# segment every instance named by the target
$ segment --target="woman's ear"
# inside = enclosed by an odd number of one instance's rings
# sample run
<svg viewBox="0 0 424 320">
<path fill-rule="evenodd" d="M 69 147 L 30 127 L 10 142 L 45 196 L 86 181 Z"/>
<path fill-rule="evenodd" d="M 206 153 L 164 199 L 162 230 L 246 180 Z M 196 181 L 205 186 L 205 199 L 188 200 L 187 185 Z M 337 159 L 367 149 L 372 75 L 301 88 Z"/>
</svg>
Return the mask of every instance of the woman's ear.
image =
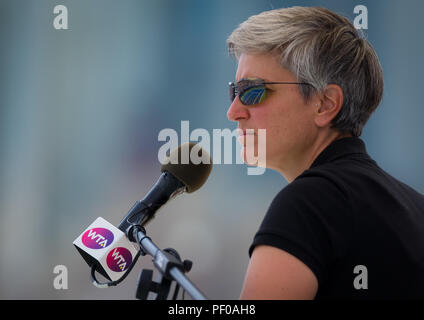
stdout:
<svg viewBox="0 0 424 320">
<path fill-rule="evenodd" d="M 343 91 L 339 85 L 331 84 L 326 87 L 318 103 L 315 103 L 315 122 L 318 127 L 324 127 L 330 124 L 331 122 L 336 116 L 340 110 L 343 104 Z"/>
</svg>

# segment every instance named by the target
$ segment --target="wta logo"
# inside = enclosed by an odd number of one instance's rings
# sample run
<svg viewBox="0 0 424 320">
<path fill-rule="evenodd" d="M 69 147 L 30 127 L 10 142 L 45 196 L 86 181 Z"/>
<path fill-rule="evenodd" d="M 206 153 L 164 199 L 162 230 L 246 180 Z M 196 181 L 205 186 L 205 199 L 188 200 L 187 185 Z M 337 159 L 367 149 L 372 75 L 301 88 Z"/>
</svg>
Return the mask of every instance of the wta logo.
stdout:
<svg viewBox="0 0 424 320">
<path fill-rule="evenodd" d="M 105 248 L 112 243 L 114 239 L 114 235 L 113 234 L 110 230 L 103 228 L 94 228 L 86 231 L 83 235 L 81 240 L 84 245 L 89 248 L 94 249 L 101 249 Z"/>
<path fill-rule="evenodd" d="M 119 247 L 112 249 L 109 253 L 106 260 L 108 267 L 113 271 L 118 272 L 126 271 L 131 264 L 132 262 L 132 257 L 131 252 L 127 249 L 123 247 Z"/>
</svg>

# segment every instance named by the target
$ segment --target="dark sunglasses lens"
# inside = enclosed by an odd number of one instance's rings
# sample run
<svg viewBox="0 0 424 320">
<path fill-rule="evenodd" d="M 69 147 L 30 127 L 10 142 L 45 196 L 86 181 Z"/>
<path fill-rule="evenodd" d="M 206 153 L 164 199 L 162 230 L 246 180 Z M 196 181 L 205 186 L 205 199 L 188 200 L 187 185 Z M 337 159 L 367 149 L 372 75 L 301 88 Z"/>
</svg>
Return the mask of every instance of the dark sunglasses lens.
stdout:
<svg viewBox="0 0 424 320">
<path fill-rule="evenodd" d="M 229 93 L 230 101 L 233 102 L 236 96 L 235 84 L 231 82 L 229 84 Z"/>
<path fill-rule="evenodd" d="M 239 95 L 239 97 L 242 103 L 246 105 L 252 105 L 257 104 L 263 102 L 266 97 L 266 90 L 265 86 L 255 86 L 257 87 L 252 87 L 247 89 Z"/>
</svg>

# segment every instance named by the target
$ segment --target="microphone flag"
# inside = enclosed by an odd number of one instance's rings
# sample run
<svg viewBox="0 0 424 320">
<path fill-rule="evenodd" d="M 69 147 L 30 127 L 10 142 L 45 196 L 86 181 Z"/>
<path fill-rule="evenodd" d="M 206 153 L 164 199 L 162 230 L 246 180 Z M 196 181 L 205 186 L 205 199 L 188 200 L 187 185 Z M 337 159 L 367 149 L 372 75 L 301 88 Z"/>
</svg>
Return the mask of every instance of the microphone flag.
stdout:
<svg viewBox="0 0 424 320">
<path fill-rule="evenodd" d="M 134 243 L 130 242 L 126 236 L 125 233 L 104 219 L 99 217 L 87 228 L 84 231 L 78 238 L 74 240 L 73 244 L 90 267 L 97 262 L 97 271 L 110 281 L 115 281 L 121 278 L 125 272 L 131 265 L 139 250 Z"/>
</svg>

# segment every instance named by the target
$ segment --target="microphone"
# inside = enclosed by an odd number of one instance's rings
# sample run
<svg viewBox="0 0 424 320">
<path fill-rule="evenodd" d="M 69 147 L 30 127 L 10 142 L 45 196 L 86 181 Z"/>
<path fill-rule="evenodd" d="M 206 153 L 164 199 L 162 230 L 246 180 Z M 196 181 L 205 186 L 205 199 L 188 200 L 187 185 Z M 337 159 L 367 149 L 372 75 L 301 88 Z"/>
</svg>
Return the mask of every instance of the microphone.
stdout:
<svg viewBox="0 0 424 320">
<path fill-rule="evenodd" d="M 198 145 L 191 142 L 179 146 L 178 148 L 172 151 L 165 161 L 161 168 L 162 173 L 156 183 L 142 200 L 137 201 L 117 227 L 128 235 L 128 228 L 135 224 L 143 226 L 147 224 L 154 216 L 157 210 L 168 201 L 178 195 L 184 192 L 191 193 L 199 189 L 205 183 L 208 178 L 212 168 L 212 163 L 209 154 Z M 197 155 L 206 160 L 196 164 L 192 160 L 190 156 L 188 163 L 184 164 L 184 156 L 197 150 Z"/>
<path fill-rule="evenodd" d="M 167 201 L 184 192 L 190 193 L 199 189 L 207 180 L 212 168 L 212 162 L 209 154 L 197 144 L 191 142 L 182 145 L 170 152 L 161 168 L 161 176 L 143 199 L 137 201 L 121 221 L 117 228 L 99 216 L 73 243 L 76 248 L 91 268 L 97 262 L 97 271 L 110 280 L 116 281 L 122 277 L 122 273 L 128 269 L 137 258 L 138 249 L 129 239 L 133 238 L 130 232 L 133 225 L 144 226 L 153 218 L 157 210 L 164 205 Z M 187 151 L 189 155 L 195 154 L 196 158 L 200 157 L 204 160 L 196 164 L 191 157 L 187 157 Z M 187 163 L 183 160 L 189 158 Z"/>
</svg>

